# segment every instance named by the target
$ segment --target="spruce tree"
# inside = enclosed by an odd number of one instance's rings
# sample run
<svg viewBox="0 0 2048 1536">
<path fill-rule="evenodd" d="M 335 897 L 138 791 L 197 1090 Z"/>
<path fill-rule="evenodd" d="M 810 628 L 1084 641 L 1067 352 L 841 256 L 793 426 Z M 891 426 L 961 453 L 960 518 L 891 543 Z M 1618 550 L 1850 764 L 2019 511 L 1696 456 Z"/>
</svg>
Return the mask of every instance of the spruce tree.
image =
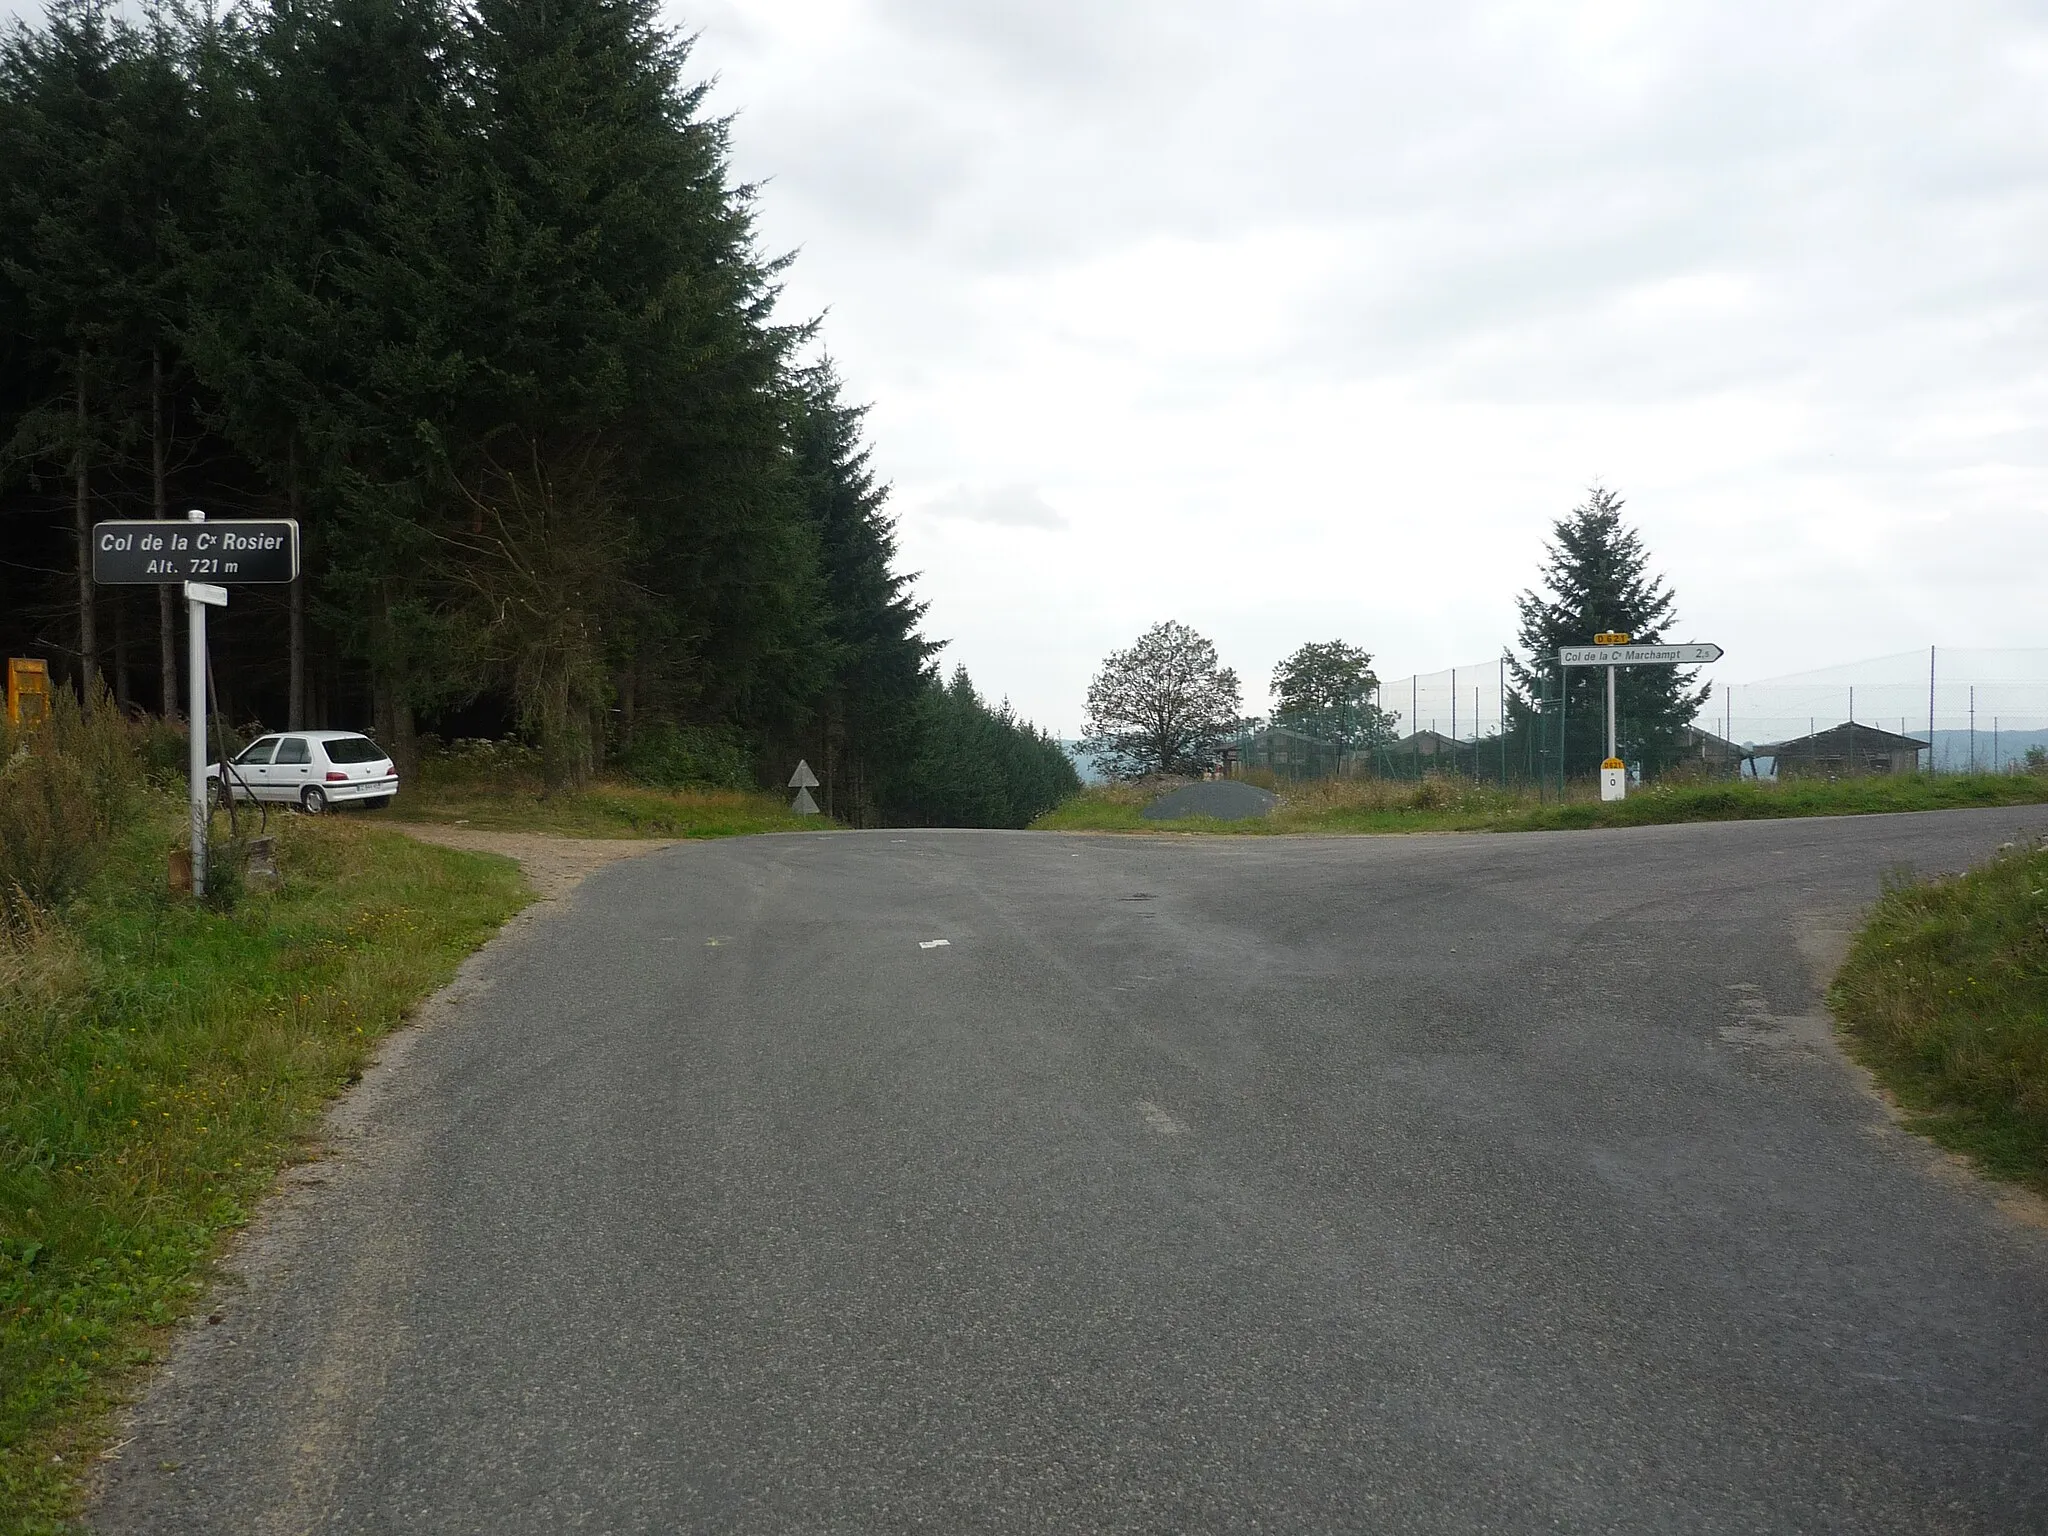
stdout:
<svg viewBox="0 0 2048 1536">
<path fill-rule="evenodd" d="M 617 505 L 632 527 L 635 587 L 646 599 L 614 625 L 610 642 L 622 692 L 631 688 L 637 713 L 739 723 L 785 735 L 803 726 L 832 666 L 823 626 L 817 527 L 807 518 L 791 452 L 784 383 L 787 353 L 802 331 L 773 324 L 770 268 L 754 254 L 748 191 L 729 182 L 725 124 L 702 117 L 703 86 L 683 83 L 687 44 L 662 28 L 651 0 L 482 0 L 468 30 L 477 76 L 487 208 L 475 314 L 483 381 L 466 436 L 480 442 L 514 423 L 547 454 L 601 445 L 617 479 Z"/>
<path fill-rule="evenodd" d="M 466 92 L 453 13 L 443 0 L 286 0 L 266 12 L 247 66 L 225 198 L 233 235 L 214 255 L 196 349 L 237 444 L 262 470 L 276 499 L 308 518 L 320 616 L 371 673 L 375 726 L 405 773 L 412 763 L 414 709 L 451 696 L 459 683 L 440 662 L 451 650 L 427 581 L 437 524 L 456 519 L 459 500 L 447 470 L 446 430 L 471 381 L 456 265 L 475 245 L 475 221 L 463 174 Z"/>
<path fill-rule="evenodd" d="M 1510 658 L 1512 731 L 1548 731 L 1548 750 L 1556 750 L 1562 685 L 1565 771 L 1576 776 L 1591 773 L 1605 755 L 1606 671 L 1597 667 L 1558 668 L 1559 648 L 1592 644 L 1596 633 L 1620 631 L 1641 643 L 1663 643 L 1676 615 L 1676 594 L 1650 568 L 1650 556 L 1638 533 L 1623 521 L 1624 500 L 1596 485 L 1585 502 L 1554 524 L 1540 589 L 1519 594 L 1519 641 L 1529 660 Z M 1634 666 L 1617 670 L 1617 737 L 1622 756 L 1653 772 L 1677 759 L 1680 732 L 1691 723 L 1709 695 L 1709 686 L 1694 687 L 1697 671 L 1659 666 Z M 1547 697 L 1547 714 L 1538 716 L 1537 702 Z"/>
<path fill-rule="evenodd" d="M 72 673 L 85 708 L 92 708 L 101 666 L 98 594 L 91 578 L 89 528 L 103 514 L 104 472 L 114 431 L 109 403 L 118 378 L 119 323 L 106 301 L 121 290 L 125 275 L 114 135 L 121 57 L 133 44 L 128 30 L 102 0 L 58 0 L 40 33 L 18 25 L 7 35 L 0 75 L 8 95 L 0 120 L 0 163 L 7 167 L 0 217 L 17 231 L 7 277 L 21 298 L 14 349 L 26 362 L 35 385 L 0 448 L 5 463 L 63 484 L 71 528 L 71 585 L 76 640 Z"/>
<path fill-rule="evenodd" d="M 837 373 L 828 359 L 798 373 L 792 381 L 793 454 L 808 513 L 816 526 L 822 567 L 826 636 L 831 648 L 831 670 L 811 733 L 813 754 L 823 778 L 828 812 L 861 821 L 888 799 L 915 751 L 928 659 L 938 649 L 916 631 L 926 607 L 910 594 L 910 578 L 894 568 L 896 544 L 893 522 L 886 512 L 887 488 L 875 482 L 860 431 L 865 409 L 841 403 Z"/>
</svg>

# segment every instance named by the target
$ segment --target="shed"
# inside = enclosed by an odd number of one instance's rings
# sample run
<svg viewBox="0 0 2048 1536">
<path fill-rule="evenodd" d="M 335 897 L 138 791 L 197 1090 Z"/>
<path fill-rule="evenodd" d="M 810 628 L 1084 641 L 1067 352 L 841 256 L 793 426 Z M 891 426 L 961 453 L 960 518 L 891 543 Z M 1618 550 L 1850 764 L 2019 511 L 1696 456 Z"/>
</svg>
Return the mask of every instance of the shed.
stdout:
<svg viewBox="0 0 2048 1536">
<path fill-rule="evenodd" d="M 1341 746 L 1284 726 L 1267 726 L 1244 736 L 1225 751 L 1228 771 L 1262 769 L 1286 779 L 1312 779 L 1340 775 L 1348 755 Z"/>
<path fill-rule="evenodd" d="M 1809 735 L 1755 747 L 1755 757 L 1774 759 L 1778 777 L 1829 776 L 1915 772 L 1928 742 L 1850 721 Z"/>
<path fill-rule="evenodd" d="M 1418 759 L 1433 763 L 1445 760 L 1455 762 L 1463 754 L 1469 752 L 1470 745 L 1433 730 L 1421 730 L 1403 738 L 1385 750 L 1397 762 Z"/>
<path fill-rule="evenodd" d="M 1697 726 L 1687 726 L 1678 733 L 1678 760 L 1682 763 L 1703 763 L 1715 771 L 1736 772 L 1747 755 L 1739 745 Z"/>
</svg>

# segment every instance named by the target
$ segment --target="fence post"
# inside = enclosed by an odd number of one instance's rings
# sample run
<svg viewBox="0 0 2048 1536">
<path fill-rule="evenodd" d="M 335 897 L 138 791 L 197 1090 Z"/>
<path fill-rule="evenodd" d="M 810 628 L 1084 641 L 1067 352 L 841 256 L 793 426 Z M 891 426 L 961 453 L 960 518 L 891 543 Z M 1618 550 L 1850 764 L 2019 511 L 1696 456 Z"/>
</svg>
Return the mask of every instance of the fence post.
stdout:
<svg viewBox="0 0 2048 1536">
<path fill-rule="evenodd" d="M 1930 645 L 1929 685 L 1928 770 L 1930 774 L 1936 771 L 1937 758 L 1935 746 L 1935 697 L 1936 675 L 1936 648 Z"/>
<path fill-rule="evenodd" d="M 1560 662 L 1558 666 L 1560 686 L 1560 708 L 1559 712 L 1560 726 L 1558 790 L 1558 803 L 1562 805 L 1565 793 L 1566 755 L 1568 719 L 1568 675 Z"/>
</svg>

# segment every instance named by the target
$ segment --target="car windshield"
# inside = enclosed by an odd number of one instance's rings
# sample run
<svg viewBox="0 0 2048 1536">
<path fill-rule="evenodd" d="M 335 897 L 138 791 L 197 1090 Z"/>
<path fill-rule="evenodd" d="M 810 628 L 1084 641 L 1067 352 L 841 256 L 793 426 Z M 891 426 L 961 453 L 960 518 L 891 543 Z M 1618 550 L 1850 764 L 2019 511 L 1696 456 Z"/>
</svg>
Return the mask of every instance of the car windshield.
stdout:
<svg viewBox="0 0 2048 1536">
<path fill-rule="evenodd" d="M 337 765 L 366 763 L 383 760 L 387 755 L 380 746 L 363 736 L 349 736 L 327 740 L 322 747 L 329 761 Z"/>
</svg>

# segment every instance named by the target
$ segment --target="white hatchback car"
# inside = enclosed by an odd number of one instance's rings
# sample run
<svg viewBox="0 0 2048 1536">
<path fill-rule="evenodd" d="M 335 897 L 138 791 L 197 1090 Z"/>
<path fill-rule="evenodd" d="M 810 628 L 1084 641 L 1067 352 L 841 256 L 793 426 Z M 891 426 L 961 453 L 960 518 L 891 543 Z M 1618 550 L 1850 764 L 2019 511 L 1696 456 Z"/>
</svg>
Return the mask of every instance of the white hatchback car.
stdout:
<svg viewBox="0 0 2048 1536">
<path fill-rule="evenodd" d="M 320 814 L 333 805 L 352 803 L 374 808 L 389 804 L 397 789 L 396 771 L 386 751 L 361 733 L 325 730 L 266 735 L 251 744 L 234 758 L 227 774 L 236 798 L 292 803 L 308 814 Z M 222 766 L 213 764 L 207 770 L 209 792 L 219 801 Z"/>
</svg>

